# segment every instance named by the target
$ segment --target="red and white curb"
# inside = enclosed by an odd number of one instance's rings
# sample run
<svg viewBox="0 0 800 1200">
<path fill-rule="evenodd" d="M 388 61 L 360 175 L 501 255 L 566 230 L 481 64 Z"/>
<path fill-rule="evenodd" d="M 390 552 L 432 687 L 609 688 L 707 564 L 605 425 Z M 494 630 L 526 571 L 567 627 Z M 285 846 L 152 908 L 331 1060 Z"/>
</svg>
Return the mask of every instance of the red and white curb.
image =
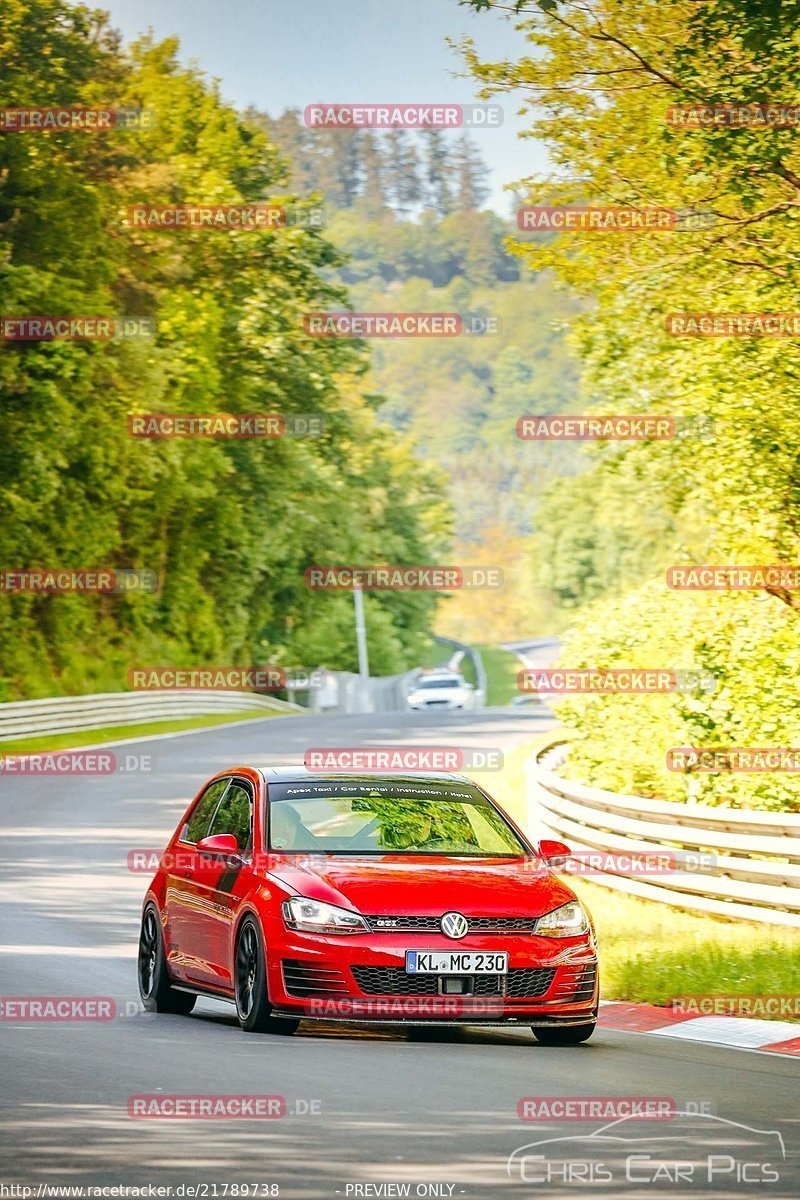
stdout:
<svg viewBox="0 0 800 1200">
<path fill-rule="evenodd" d="M 800 1023 L 731 1016 L 702 1016 L 674 1012 L 669 1008 L 652 1005 L 615 1001 L 601 1001 L 598 1024 L 605 1028 L 646 1033 L 677 1039 L 721 1045 L 734 1048 L 763 1051 L 800 1057 Z"/>
</svg>

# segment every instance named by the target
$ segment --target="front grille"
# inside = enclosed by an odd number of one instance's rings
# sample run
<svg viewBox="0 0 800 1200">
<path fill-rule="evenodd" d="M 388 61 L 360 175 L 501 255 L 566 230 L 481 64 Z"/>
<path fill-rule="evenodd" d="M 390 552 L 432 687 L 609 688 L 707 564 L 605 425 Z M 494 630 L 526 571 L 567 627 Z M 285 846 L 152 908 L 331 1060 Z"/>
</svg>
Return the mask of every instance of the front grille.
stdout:
<svg viewBox="0 0 800 1200">
<path fill-rule="evenodd" d="M 508 974 L 507 994 L 511 997 L 520 998 L 539 997 L 544 995 L 550 987 L 556 970 L 552 968 L 521 968 L 519 969 L 511 969 Z"/>
<path fill-rule="evenodd" d="M 382 932 L 441 932 L 440 916 L 373 914 L 366 917 L 372 928 Z M 469 917 L 468 922 L 470 934 L 529 934 L 533 932 L 536 919 L 531 917 Z"/>
<path fill-rule="evenodd" d="M 553 999 L 575 1002 L 591 1000 L 594 994 L 597 970 L 596 964 L 577 964 L 564 968 L 554 993 Z"/>
<path fill-rule="evenodd" d="M 353 966 L 352 971 L 360 990 L 367 995 L 438 995 L 438 978 L 433 975 L 407 974 L 402 968 Z M 473 977 L 474 996 L 499 996 L 506 995 L 517 998 L 538 997 L 544 995 L 551 985 L 555 972 L 553 968 L 510 969 L 508 976 L 496 975 L 479 975 Z"/>
<path fill-rule="evenodd" d="M 288 994 L 297 997 L 348 994 L 350 989 L 342 971 L 330 964 L 318 963 L 309 963 L 292 960 L 283 960 L 282 965 L 285 988 Z"/>
<path fill-rule="evenodd" d="M 385 932 L 428 931 L 436 931 L 441 932 L 440 923 L 440 918 L 431 916 L 406 916 L 370 915 L 365 918 L 373 929 Z"/>
<path fill-rule="evenodd" d="M 352 971 L 359 988 L 366 995 L 425 995 L 438 994 L 437 978 L 432 975 L 407 974 L 402 969 L 359 966 L 352 966 Z"/>
</svg>

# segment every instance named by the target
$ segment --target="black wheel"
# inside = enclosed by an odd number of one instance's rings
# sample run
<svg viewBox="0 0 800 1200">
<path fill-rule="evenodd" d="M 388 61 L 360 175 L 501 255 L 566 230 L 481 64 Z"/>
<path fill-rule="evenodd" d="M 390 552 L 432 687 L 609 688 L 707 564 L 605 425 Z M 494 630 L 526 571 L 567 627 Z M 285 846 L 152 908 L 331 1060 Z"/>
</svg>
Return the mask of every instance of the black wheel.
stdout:
<svg viewBox="0 0 800 1200">
<path fill-rule="evenodd" d="M 596 1027 L 596 1021 L 584 1024 L 571 1026 L 553 1027 L 531 1027 L 537 1041 L 542 1044 L 555 1046 L 562 1045 L 575 1045 L 588 1040 L 594 1032 Z"/>
<path fill-rule="evenodd" d="M 290 1018 L 279 1018 L 272 1016 L 266 987 L 266 967 L 263 940 L 259 926 L 254 918 L 248 916 L 244 919 L 238 933 L 236 944 L 234 970 L 235 997 L 238 1018 L 241 1028 L 248 1032 L 287 1034 L 294 1033 L 300 1022 Z"/>
<path fill-rule="evenodd" d="M 138 956 L 138 979 L 140 995 L 145 1009 L 151 1012 L 188 1015 L 194 1007 L 197 996 L 172 988 L 167 970 L 160 917 L 154 904 L 148 904 L 143 913 Z"/>
</svg>

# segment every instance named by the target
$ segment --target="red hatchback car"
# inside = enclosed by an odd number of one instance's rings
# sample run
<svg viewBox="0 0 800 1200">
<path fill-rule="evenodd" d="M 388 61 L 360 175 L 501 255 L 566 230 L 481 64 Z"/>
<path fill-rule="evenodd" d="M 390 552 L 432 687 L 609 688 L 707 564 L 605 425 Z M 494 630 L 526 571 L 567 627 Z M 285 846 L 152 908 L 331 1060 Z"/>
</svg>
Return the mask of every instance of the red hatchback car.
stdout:
<svg viewBox="0 0 800 1200">
<path fill-rule="evenodd" d="M 138 963 L 139 987 L 145 1007 L 154 1012 L 189 1013 L 199 994 L 234 1002 L 243 1030 L 291 1034 L 304 1018 L 384 1023 L 528 1025 L 541 1043 L 564 1045 L 585 1041 L 595 1029 L 598 999 L 596 938 L 590 917 L 567 884 L 552 872 L 570 856 L 567 846 L 545 840 L 535 850 L 495 801 L 469 779 L 451 775 L 320 775 L 301 768 L 261 769 L 238 767 L 214 777 L 192 802 L 168 846 L 144 900 Z"/>
</svg>

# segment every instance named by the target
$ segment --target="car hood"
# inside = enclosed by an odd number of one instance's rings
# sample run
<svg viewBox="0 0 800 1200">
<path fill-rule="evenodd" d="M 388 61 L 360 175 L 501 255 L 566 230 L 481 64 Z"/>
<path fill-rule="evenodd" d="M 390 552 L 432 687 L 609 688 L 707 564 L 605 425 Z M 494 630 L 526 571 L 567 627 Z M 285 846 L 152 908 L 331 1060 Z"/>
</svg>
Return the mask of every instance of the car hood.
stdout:
<svg viewBox="0 0 800 1200">
<path fill-rule="evenodd" d="M 574 892 L 536 859 L 473 859 L 401 855 L 375 856 L 286 856 L 270 865 L 270 877 L 281 884 L 289 893 L 335 904 L 367 914 L 418 915 L 438 915 L 453 908 L 469 916 L 539 916 L 576 897 Z"/>
</svg>

